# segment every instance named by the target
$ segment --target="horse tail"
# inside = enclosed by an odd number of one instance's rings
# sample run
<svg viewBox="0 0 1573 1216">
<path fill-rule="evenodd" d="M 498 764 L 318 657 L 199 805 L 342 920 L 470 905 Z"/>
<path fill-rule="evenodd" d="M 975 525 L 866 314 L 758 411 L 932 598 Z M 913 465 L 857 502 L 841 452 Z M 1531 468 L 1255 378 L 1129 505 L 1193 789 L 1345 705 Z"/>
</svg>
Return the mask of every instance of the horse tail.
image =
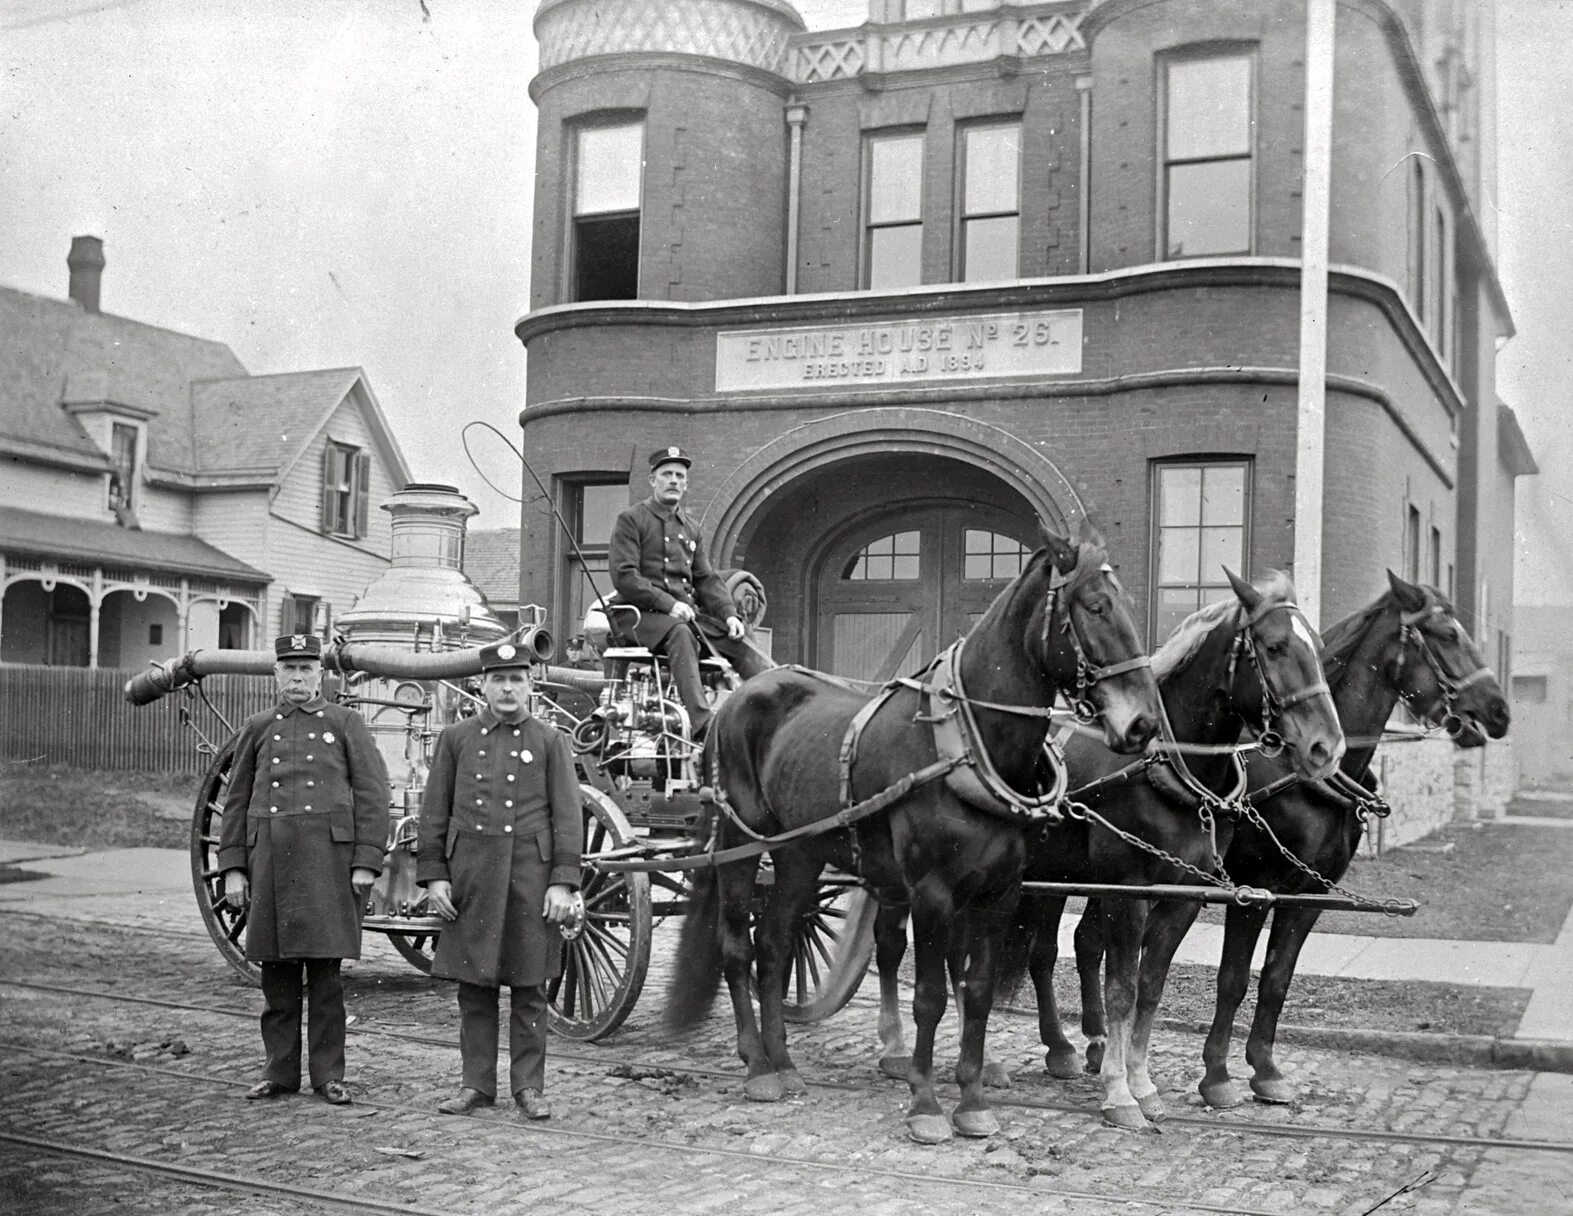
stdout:
<svg viewBox="0 0 1573 1216">
<path fill-rule="evenodd" d="M 1029 970 L 1031 957 L 1039 929 L 1040 908 L 1032 891 L 1023 891 L 1017 901 L 1009 923 L 1001 939 L 996 959 L 995 976 L 995 998 L 1003 1004 L 1013 1003 Z"/>
<path fill-rule="evenodd" d="M 723 962 L 720 934 L 721 892 L 715 867 L 708 866 L 690 871 L 688 909 L 683 921 L 663 1018 L 668 1029 L 686 1029 L 705 1019 L 709 1014 L 719 991 Z M 722 796 L 718 763 L 714 750 L 720 722 L 714 722 L 701 752 L 701 770 L 706 781 L 712 783 L 718 797 Z M 714 802 L 704 802 L 693 836 L 698 852 L 707 848 L 712 834 L 719 829 L 719 812 Z"/>
</svg>

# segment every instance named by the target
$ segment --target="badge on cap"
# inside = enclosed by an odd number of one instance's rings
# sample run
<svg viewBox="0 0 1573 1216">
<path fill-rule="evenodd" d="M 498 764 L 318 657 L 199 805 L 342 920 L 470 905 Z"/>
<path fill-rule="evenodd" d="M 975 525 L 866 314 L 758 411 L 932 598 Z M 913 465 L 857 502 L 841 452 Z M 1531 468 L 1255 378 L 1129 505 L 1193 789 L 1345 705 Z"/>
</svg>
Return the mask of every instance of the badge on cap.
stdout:
<svg viewBox="0 0 1573 1216">
<path fill-rule="evenodd" d="M 499 646 L 496 653 L 498 658 L 504 661 L 508 661 L 513 659 L 517 653 L 515 647 L 510 644 L 504 644 Z"/>
<path fill-rule="evenodd" d="M 295 634 L 291 638 L 291 648 L 296 651 L 303 651 L 307 649 L 307 643 L 305 635 Z"/>
</svg>

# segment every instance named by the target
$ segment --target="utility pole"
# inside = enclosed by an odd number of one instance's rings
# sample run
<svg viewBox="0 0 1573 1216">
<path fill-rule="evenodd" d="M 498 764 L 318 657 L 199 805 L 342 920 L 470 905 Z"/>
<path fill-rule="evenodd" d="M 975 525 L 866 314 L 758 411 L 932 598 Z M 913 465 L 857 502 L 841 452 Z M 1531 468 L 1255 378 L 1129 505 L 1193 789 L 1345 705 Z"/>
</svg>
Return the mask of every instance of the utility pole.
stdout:
<svg viewBox="0 0 1573 1216">
<path fill-rule="evenodd" d="M 1331 133 L 1333 112 L 1335 0 L 1306 0 L 1306 33 L 1301 256 L 1300 333 L 1293 566 L 1293 574 L 1300 606 L 1312 623 L 1319 626 L 1321 603 L 1325 440 Z"/>
</svg>

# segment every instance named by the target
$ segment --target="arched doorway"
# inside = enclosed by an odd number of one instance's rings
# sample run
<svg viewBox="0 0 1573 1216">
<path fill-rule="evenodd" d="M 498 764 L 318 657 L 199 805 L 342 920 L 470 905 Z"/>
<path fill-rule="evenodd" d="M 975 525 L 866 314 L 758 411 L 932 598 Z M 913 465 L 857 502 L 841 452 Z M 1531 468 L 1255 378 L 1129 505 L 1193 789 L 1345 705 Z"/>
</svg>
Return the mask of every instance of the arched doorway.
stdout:
<svg viewBox="0 0 1573 1216">
<path fill-rule="evenodd" d="M 856 455 L 820 464 L 780 486 L 749 515 L 731 558 L 760 577 L 768 593 L 773 657 L 856 679 L 880 680 L 914 669 L 967 629 L 1020 568 L 1023 558 L 1038 546 L 1039 515 L 1024 491 L 985 467 L 946 454 L 911 451 Z"/>
<path fill-rule="evenodd" d="M 813 643 L 815 667 L 858 680 L 883 681 L 915 670 L 971 627 L 1002 589 L 1019 573 L 1033 548 L 1030 525 L 1004 510 L 963 500 L 934 499 L 860 519 L 838 536 L 830 538 L 813 566 Z"/>
</svg>

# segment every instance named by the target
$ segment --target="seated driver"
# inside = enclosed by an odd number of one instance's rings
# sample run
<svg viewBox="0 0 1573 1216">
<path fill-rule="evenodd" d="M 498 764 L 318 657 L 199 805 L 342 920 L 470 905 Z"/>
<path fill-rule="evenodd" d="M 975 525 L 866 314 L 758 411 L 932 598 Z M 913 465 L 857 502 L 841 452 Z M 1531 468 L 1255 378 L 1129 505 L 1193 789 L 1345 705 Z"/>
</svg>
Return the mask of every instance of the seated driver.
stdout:
<svg viewBox="0 0 1573 1216">
<path fill-rule="evenodd" d="M 722 580 L 712 569 L 698 527 L 682 512 L 681 503 L 687 491 L 691 459 L 679 447 L 660 448 L 649 457 L 651 497 L 619 514 L 613 528 L 609 553 L 610 578 L 621 600 L 639 609 L 641 616 L 633 631 L 639 644 L 667 655 L 676 689 L 689 715 L 693 738 L 700 738 L 712 715 L 701 684 L 695 629 L 702 629 L 712 648 L 730 661 L 744 679 L 770 667 L 769 660 L 744 640 L 744 624 Z"/>
</svg>

